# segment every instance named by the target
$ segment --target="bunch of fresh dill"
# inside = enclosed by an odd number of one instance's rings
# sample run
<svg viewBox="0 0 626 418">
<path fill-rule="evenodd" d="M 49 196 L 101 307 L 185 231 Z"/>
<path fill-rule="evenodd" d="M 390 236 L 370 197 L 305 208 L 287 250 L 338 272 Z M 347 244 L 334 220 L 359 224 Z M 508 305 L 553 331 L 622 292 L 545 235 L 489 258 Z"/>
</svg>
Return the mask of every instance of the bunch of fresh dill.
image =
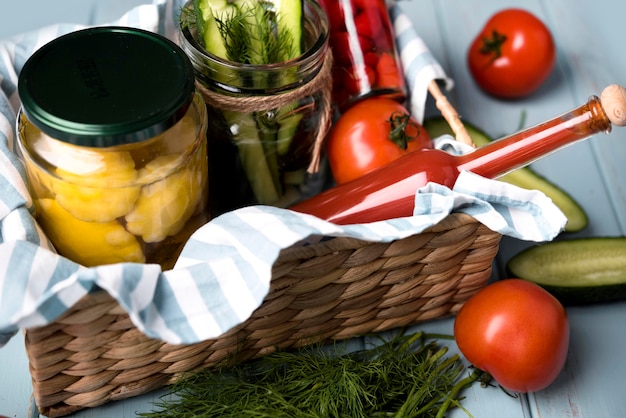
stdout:
<svg viewBox="0 0 626 418">
<path fill-rule="evenodd" d="M 158 411 L 140 414 L 147 418 L 220 417 L 270 417 L 275 418 L 368 417 L 442 417 L 449 408 L 460 407 L 459 391 L 477 380 L 478 376 L 474 371 L 463 378 L 465 368 L 457 354 L 448 356 L 446 345 L 439 345 L 436 339 L 420 332 L 411 335 L 399 334 L 373 347 L 355 352 L 340 352 L 335 348 L 316 346 L 294 352 L 279 351 L 262 358 L 219 370 L 204 370 L 172 386 L 172 395 L 156 403 Z"/>
</svg>

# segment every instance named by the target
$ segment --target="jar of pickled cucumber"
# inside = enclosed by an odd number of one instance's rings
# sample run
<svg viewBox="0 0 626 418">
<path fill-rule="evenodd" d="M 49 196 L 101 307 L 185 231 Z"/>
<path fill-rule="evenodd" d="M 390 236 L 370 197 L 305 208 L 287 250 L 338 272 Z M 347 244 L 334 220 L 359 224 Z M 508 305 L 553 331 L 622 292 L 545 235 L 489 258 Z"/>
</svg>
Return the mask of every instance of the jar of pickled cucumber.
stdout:
<svg viewBox="0 0 626 418">
<path fill-rule="evenodd" d="M 328 18 L 315 0 L 304 0 L 294 9 L 294 3 L 271 0 L 260 3 L 230 2 L 220 9 L 206 12 L 196 7 L 204 3 L 188 0 L 180 13 L 180 44 L 195 68 L 198 88 L 207 103 L 209 118 L 208 138 L 211 206 L 213 216 L 245 206 L 257 204 L 285 207 L 321 191 L 325 185 L 323 143 L 332 119 L 332 55 L 328 43 L 329 29 Z"/>
<path fill-rule="evenodd" d="M 157 263 L 165 270 L 173 266 L 184 244 L 197 228 L 208 221 L 208 169 L 206 145 L 207 114 L 204 99 L 194 88 L 194 70 L 185 53 L 172 41 L 151 32 L 125 27 L 100 27 L 73 32 L 55 39 L 38 50 L 28 59 L 20 73 L 18 90 L 22 105 L 17 118 L 18 152 L 24 162 L 34 206 L 35 217 L 59 254 L 85 266 L 92 266 L 122 262 Z"/>
</svg>

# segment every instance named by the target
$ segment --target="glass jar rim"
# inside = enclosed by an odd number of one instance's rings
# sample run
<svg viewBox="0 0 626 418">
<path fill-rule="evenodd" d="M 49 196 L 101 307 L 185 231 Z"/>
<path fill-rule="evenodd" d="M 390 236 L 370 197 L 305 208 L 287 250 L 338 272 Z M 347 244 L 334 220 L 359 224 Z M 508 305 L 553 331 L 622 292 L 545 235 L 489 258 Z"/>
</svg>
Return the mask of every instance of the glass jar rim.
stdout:
<svg viewBox="0 0 626 418">
<path fill-rule="evenodd" d="M 36 51 L 26 62 L 19 75 L 18 90 L 24 114 L 38 129 L 50 136 L 72 144 L 95 147 L 105 147 L 142 141 L 165 131 L 183 117 L 192 101 L 195 88 L 195 77 L 192 65 L 184 51 L 172 41 L 156 33 L 136 28 L 117 26 L 103 26 L 75 31 L 54 39 Z"/>
<path fill-rule="evenodd" d="M 182 47 L 189 56 L 194 66 L 210 64 L 218 67 L 220 71 L 246 73 L 262 72 L 266 73 L 284 73 L 292 68 L 301 73 L 306 73 L 306 77 L 294 77 L 298 84 L 303 84 L 313 78 L 319 70 L 328 48 L 329 34 L 329 23 L 327 15 L 321 6 L 315 0 L 304 0 L 303 19 L 313 17 L 319 20 L 312 27 L 319 32 L 313 41 L 305 47 L 301 54 L 294 58 L 280 62 L 267 64 L 256 64 L 235 62 L 213 54 L 203 47 L 194 34 L 189 25 L 179 25 L 179 31 Z M 213 81 L 220 89 L 236 93 L 245 92 L 225 83 Z M 262 92 L 255 92 L 255 89 L 246 89 L 245 93 L 253 95 L 260 94 L 274 94 L 278 92 L 266 89 Z M 191 14 L 190 9 L 193 5 L 193 0 L 187 0 L 182 8 Z M 278 91 L 288 89 L 294 86 L 276 86 Z M 195 75 L 202 81 L 206 81 L 201 72 Z"/>
</svg>

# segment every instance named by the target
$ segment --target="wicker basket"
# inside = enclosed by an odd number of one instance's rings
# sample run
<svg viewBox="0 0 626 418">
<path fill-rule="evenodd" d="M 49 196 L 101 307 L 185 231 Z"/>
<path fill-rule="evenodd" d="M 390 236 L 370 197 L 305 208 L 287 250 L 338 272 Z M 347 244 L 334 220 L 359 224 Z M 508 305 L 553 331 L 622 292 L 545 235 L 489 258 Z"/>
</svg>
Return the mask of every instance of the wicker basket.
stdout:
<svg viewBox="0 0 626 418">
<path fill-rule="evenodd" d="M 81 409 L 139 395 L 175 382 L 186 372 L 214 366 L 225 361 L 241 361 L 265 355 L 278 348 L 287 349 L 332 339 L 343 339 L 409 325 L 454 314 L 468 298 L 487 283 L 501 236 L 465 214 L 451 214 L 441 222 L 423 233 L 389 243 L 373 243 L 347 238 L 336 238 L 306 247 L 293 247 L 283 251 L 274 266 L 270 290 L 263 303 L 248 320 L 218 338 L 191 345 L 173 345 L 149 338 L 136 329 L 118 303 L 104 292 L 88 295 L 62 317 L 52 324 L 24 332 L 36 403 L 41 414 L 51 417 L 63 416 Z"/>
</svg>

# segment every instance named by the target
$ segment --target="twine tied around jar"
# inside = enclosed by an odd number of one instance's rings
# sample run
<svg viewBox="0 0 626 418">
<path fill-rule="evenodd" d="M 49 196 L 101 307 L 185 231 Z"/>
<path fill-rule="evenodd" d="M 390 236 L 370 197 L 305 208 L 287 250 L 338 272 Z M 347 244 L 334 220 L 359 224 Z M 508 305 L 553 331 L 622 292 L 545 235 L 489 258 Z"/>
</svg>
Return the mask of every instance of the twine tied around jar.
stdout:
<svg viewBox="0 0 626 418">
<path fill-rule="evenodd" d="M 264 112 L 282 107 L 320 91 L 322 96 L 320 118 L 320 128 L 315 137 L 311 152 L 311 160 L 307 169 L 308 174 L 318 172 L 321 159 L 322 145 L 331 125 L 332 115 L 331 103 L 332 83 L 332 71 L 333 58 L 330 48 L 326 53 L 322 67 L 312 79 L 299 87 L 285 93 L 261 96 L 235 97 L 214 92 L 203 85 L 196 79 L 196 86 L 203 96 L 207 104 L 219 109 L 240 112 Z"/>
</svg>

